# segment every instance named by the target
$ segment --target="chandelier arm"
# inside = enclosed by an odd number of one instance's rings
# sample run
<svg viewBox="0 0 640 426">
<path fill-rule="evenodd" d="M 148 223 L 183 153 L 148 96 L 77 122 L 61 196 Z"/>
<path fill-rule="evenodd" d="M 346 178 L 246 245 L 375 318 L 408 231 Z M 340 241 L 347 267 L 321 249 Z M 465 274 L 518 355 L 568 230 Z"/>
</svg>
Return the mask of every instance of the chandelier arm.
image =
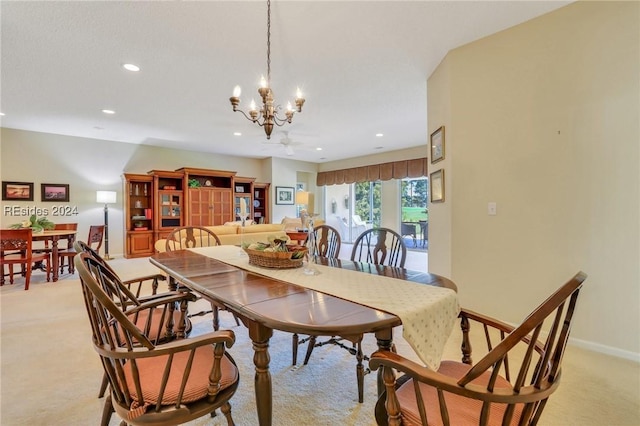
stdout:
<svg viewBox="0 0 640 426">
<path fill-rule="evenodd" d="M 273 117 L 274 124 L 278 125 L 279 126 L 283 126 L 283 125 L 291 122 L 291 121 L 288 117 L 282 118 L 275 115 Z M 290 115 L 293 116 L 293 115 L 294 114 Z"/>
<path fill-rule="evenodd" d="M 248 115 L 242 110 L 238 108 L 237 107 L 234 111 L 234 112 L 238 112 L 242 113 L 242 115 L 249 120 L 255 123 L 259 123 L 258 118 L 254 119 Z"/>
</svg>

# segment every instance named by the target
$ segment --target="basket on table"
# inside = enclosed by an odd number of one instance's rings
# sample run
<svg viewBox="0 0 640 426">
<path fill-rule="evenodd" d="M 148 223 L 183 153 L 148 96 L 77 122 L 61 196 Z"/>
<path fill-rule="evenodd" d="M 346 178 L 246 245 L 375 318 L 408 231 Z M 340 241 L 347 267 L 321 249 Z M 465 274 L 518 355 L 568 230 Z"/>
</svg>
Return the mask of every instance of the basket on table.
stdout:
<svg viewBox="0 0 640 426">
<path fill-rule="evenodd" d="M 249 264 L 261 267 L 270 268 L 281 268 L 279 269 L 296 268 L 302 266 L 304 258 L 304 255 L 294 259 L 292 257 L 295 252 L 307 252 L 307 247 L 294 245 L 287 245 L 288 251 L 272 251 L 268 252 L 246 248 L 243 249 L 249 255 Z"/>
</svg>

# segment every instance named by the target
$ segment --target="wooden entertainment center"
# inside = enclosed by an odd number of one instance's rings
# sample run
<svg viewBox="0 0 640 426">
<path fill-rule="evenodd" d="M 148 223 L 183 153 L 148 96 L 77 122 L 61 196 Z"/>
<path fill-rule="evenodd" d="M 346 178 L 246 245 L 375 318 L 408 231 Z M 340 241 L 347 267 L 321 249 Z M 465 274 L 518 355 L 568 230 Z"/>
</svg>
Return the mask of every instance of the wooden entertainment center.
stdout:
<svg viewBox="0 0 640 426">
<path fill-rule="evenodd" d="M 192 225 L 203 226 L 222 225 L 227 222 L 239 220 L 241 199 L 245 200 L 249 218 L 259 223 L 269 223 L 269 183 L 257 183 L 254 178 L 236 176 L 236 172 L 183 167 L 174 171 L 152 170 L 145 174 L 123 174 L 124 188 L 123 192 L 125 223 L 125 257 L 129 258 L 149 256 L 154 253 L 154 242 L 165 237 L 172 229 L 179 226 Z"/>
</svg>

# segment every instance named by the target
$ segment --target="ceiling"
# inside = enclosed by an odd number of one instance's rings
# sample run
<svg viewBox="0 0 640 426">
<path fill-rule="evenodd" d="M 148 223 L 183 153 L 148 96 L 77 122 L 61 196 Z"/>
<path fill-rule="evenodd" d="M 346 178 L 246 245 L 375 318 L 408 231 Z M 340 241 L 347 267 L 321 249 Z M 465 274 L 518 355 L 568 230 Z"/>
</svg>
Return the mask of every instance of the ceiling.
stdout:
<svg viewBox="0 0 640 426">
<path fill-rule="evenodd" d="M 243 88 L 241 108 L 246 109 L 251 98 L 258 100 L 257 87 L 261 75 L 266 75 L 266 2 L 246 1 L 172 2 L 94 1 L 0 2 L 1 25 L 1 79 L 0 106 L 2 127 L 255 158 L 280 157 L 319 163 L 425 145 L 427 140 L 426 80 L 450 50 L 566 5 L 569 1 L 273 1 L 271 15 L 271 78 L 276 102 L 285 106 L 299 86 L 307 99 L 301 114 L 294 115 L 293 123 L 275 129 L 269 142 L 262 129 L 231 109 L 229 99 L 235 84 Z M 123 69 L 123 63 L 134 63 L 142 69 L 137 74 Z M 280 144 L 287 130 L 291 147 Z M 114 115 L 103 114 L 102 109 L 115 110 Z"/>
</svg>

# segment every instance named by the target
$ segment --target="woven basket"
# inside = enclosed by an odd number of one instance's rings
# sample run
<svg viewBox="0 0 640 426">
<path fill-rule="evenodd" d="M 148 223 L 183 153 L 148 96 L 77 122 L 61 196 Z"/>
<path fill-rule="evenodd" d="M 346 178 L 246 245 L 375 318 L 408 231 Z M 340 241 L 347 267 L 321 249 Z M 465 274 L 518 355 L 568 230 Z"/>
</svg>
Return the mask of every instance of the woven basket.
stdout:
<svg viewBox="0 0 640 426">
<path fill-rule="evenodd" d="M 267 252 L 245 248 L 244 251 L 249 255 L 249 264 L 261 267 L 279 269 L 288 269 L 301 267 L 303 263 L 304 257 L 296 259 L 291 258 L 294 252 L 301 251 L 308 252 L 306 247 L 291 245 L 287 245 L 289 252 Z"/>
</svg>

